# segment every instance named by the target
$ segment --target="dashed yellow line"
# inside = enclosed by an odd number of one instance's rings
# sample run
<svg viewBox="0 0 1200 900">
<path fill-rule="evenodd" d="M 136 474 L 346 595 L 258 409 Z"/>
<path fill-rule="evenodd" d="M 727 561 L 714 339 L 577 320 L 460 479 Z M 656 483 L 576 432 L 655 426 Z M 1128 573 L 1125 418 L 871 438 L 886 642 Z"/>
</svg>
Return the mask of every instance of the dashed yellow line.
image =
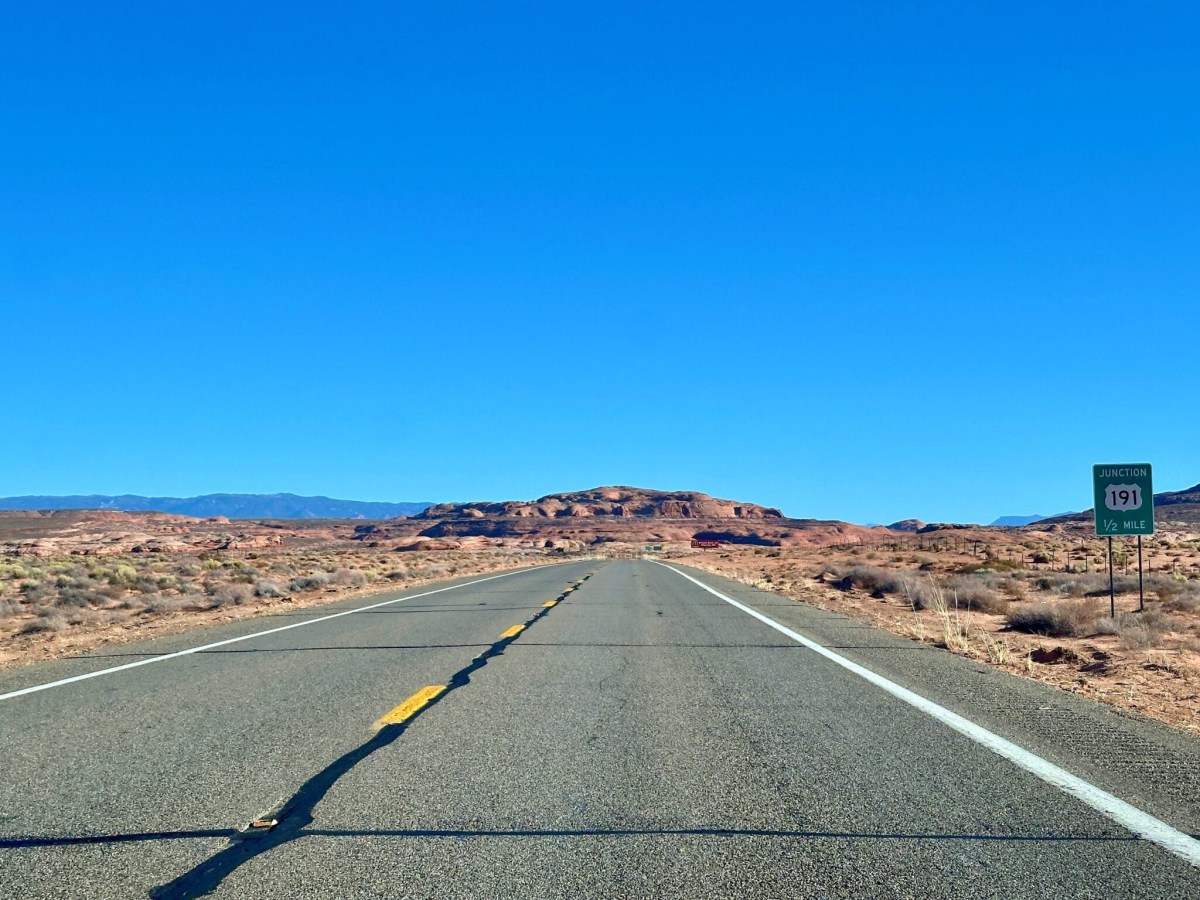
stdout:
<svg viewBox="0 0 1200 900">
<path fill-rule="evenodd" d="M 386 726 L 403 724 L 410 719 L 431 702 L 447 690 L 447 685 L 430 685 L 419 690 L 374 723 L 373 730 L 377 731 Z M 516 624 L 507 629 L 499 635 L 501 640 L 514 638 L 527 628 L 526 624 Z M 559 599 L 546 601 L 542 606 L 548 608 L 557 605 Z"/>
<path fill-rule="evenodd" d="M 446 685 L 433 685 L 422 688 L 374 723 L 373 729 L 378 730 L 388 725 L 395 725 L 404 723 L 446 690 Z"/>
</svg>

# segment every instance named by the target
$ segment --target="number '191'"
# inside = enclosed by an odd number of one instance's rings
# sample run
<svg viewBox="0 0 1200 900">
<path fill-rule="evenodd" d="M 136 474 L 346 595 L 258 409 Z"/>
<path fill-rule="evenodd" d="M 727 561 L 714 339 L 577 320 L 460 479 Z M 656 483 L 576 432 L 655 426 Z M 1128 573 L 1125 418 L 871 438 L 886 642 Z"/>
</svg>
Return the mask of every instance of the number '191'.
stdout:
<svg viewBox="0 0 1200 900">
<path fill-rule="evenodd" d="M 1135 488 L 1123 489 L 1109 488 L 1109 504 L 1110 508 L 1128 509 L 1135 509 L 1141 505 L 1140 498 L 1140 489 Z"/>
</svg>

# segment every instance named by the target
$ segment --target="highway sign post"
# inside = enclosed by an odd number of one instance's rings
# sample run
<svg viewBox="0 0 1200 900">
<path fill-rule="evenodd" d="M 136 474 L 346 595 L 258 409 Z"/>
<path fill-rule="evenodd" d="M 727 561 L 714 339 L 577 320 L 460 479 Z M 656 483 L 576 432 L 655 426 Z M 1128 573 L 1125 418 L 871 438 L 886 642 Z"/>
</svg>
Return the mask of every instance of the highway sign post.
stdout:
<svg viewBox="0 0 1200 900">
<path fill-rule="evenodd" d="M 1115 618 L 1115 598 L 1112 551 L 1112 537 L 1137 535 L 1139 584 L 1139 611 L 1144 610 L 1144 595 L 1142 565 L 1142 535 L 1154 535 L 1154 506 L 1152 482 L 1152 466 L 1148 463 L 1135 464 L 1097 464 L 1093 466 L 1094 515 L 1096 535 L 1108 537 L 1108 562 L 1110 586 L 1110 615 Z"/>
</svg>

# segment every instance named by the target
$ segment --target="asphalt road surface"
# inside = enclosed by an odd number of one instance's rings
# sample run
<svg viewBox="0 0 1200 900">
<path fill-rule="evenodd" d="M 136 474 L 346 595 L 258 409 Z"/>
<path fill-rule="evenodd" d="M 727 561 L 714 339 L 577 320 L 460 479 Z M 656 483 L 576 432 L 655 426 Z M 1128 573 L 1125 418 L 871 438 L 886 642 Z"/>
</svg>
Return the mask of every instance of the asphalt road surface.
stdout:
<svg viewBox="0 0 1200 900">
<path fill-rule="evenodd" d="M 735 582 L 655 562 L 590 560 L 384 595 L 245 621 L 0 674 L 0 897 L 447 898 L 1200 897 L 1200 742 L 1188 736 Z"/>
</svg>

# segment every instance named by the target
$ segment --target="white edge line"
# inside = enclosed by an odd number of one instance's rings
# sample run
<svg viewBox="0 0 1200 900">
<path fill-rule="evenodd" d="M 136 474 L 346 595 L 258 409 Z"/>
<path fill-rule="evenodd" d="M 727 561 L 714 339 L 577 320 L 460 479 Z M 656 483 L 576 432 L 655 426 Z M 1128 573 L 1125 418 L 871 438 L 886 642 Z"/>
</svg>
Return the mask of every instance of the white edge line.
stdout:
<svg viewBox="0 0 1200 900">
<path fill-rule="evenodd" d="M 530 571 L 533 569 L 519 569 L 460 584 L 346 610 L 318 618 L 290 624 L 249 634 L 128 663 L 28 687 L 6 693 L 0 695 L 0 701 L 11 699 L 56 687 L 150 664 L 164 661 L 263 636 L 303 627 L 389 605 L 478 584 L 499 578 Z M 83 659 L 87 657 L 76 657 L 73 659 Z"/>
<path fill-rule="evenodd" d="M 747 606 L 727 596 L 684 572 L 663 563 L 658 563 L 804 646 L 941 722 L 1069 795 L 1074 797 L 1135 834 L 1155 844 L 1200 869 L 1200 842 L 1162 821 L 1052 763 L 949 710 L 828 649 Z"/>
</svg>

